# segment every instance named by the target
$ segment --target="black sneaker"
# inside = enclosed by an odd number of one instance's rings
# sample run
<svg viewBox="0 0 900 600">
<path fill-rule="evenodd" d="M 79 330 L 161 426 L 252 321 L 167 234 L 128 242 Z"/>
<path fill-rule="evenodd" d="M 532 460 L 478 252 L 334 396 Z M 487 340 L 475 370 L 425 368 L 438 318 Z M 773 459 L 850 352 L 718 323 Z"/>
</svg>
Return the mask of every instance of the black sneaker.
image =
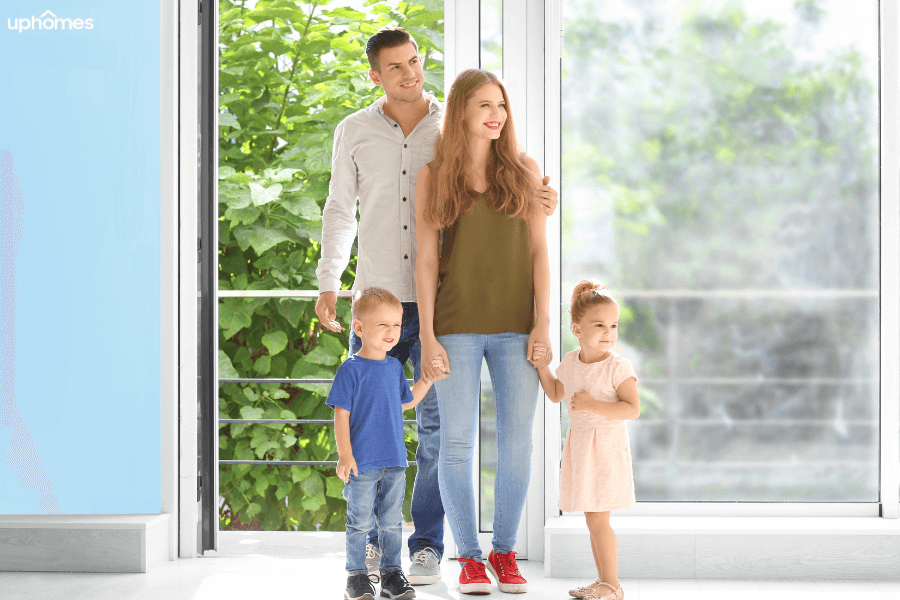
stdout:
<svg viewBox="0 0 900 600">
<path fill-rule="evenodd" d="M 345 600 L 375 600 L 375 595 L 376 591 L 373 582 L 368 574 L 360 574 L 356 575 L 348 575 L 347 584 L 344 596 Z M 373 576 L 376 577 L 375 582 L 379 582 L 377 576 Z"/>
<path fill-rule="evenodd" d="M 393 600 L 407 600 L 417 598 L 414 590 L 401 570 L 396 570 L 382 574 L 381 583 L 381 591 L 380 596 L 384 598 L 389 598 Z"/>
</svg>

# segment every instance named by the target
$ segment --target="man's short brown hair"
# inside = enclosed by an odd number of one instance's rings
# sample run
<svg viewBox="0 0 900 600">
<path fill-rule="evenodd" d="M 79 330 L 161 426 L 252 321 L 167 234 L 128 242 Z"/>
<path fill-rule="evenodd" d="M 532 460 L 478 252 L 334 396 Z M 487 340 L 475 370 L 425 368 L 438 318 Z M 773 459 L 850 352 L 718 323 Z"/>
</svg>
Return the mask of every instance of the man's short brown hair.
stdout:
<svg viewBox="0 0 900 600">
<path fill-rule="evenodd" d="M 352 310 L 353 320 L 361 319 L 361 316 L 378 306 L 387 305 L 396 308 L 402 312 L 403 307 L 399 299 L 389 291 L 385 289 L 377 287 L 368 287 L 363 290 L 356 292 L 353 297 Z"/>
<path fill-rule="evenodd" d="M 380 73 L 380 65 L 378 61 L 379 52 L 384 48 L 390 48 L 412 43 L 418 53 L 418 47 L 415 41 L 406 30 L 400 27 L 394 27 L 392 28 L 385 28 L 372 35 L 368 40 L 366 46 L 366 53 L 371 69 Z"/>
</svg>

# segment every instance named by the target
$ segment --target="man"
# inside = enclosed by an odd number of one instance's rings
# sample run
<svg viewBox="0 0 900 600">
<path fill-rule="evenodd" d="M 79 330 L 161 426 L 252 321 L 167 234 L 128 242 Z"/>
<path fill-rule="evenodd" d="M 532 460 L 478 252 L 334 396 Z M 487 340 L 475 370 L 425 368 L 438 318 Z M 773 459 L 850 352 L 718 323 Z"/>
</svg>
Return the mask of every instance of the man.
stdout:
<svg viewBox="0 0 900 600">
<path fill-rule="evenodd" d="M 335 130 L 330 189 L 323 216 L 321 259 L 318 265 L 319 295 L 315 310 L 322 325 L 335 332 L 342 328 L 336 321 L 335 304 L 341 276 L 349 262 L 353 241 L 357 234 L 356 209 L 359 200 L 359 230 L 357 270 L 354 290 L 374 286 L 386 288 L 400 298 L 403 308 L 401 339 L 388 354 L 403 363 L 411 358 L 416 381 L 420 376 L 420 342 L 415 280 L 415 182 L 420 168 L 432 160 L 435 140 L 439 132 L 442 108 L 435 98 L 425 95 L 423 67 L 416 43 L 403 28 L 385 28 L 369 38 L 366 48 L 371 80 L 385 91 L 382 98 L 344 119 Z M 408 580 L 414 585 L 432 584 L 440 578 L 440 560 L 443 554 L 443 511 L 438 482 L 438 458 L 440 443 L 440 421 L 433 387 L 415 410 L 418 429 L 417 470 L 410 510 L 416 530 L 408 541 L 412 564 Z M 370 532 L 366 563 L 371 572 L 378 572 L 380 557 L 376 529 Z M 556 191 L 546 186 L 547 178 L 537 194 L 543 208 L 550 215 L 558 202 Z M 351 330 L 350 353 L 356 353 L 362 345 L 359 339 Z"/>
</svg>

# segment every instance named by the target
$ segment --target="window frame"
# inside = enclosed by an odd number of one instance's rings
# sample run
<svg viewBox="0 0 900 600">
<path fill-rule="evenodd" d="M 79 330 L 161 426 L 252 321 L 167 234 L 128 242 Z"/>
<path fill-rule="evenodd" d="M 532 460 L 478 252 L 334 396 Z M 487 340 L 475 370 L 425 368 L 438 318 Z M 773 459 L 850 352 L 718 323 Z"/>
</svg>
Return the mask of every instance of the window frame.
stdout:
<svg viewBox="0 0 900 600">
<path fill-rule="evenodd" d="M 877 502 L 853 503 L 811 503 L 774 501 L 770 503 L 694 502 L 637 502 L 634 507 L 616 513 L 625 516 L 798 516 L 880 516 L 884 518 L 900 518 L 900 367 L 900 239 L 900 92 L 900 11 L 896 2 L 880 2 L 879 7 L 880 205 L 880 387 L 879 428 L 880 435 L 879 498 Z M 545 108 L 542 123 L 546 138 L 544 171 L 553 181 L 561 182 L 561 68 L 563 33 L 562 9 L 564 0 L 545 0 L 544 46 Z M 558 468 L 560 456 L 560 406 L 545 402 L 545 518 L 554 518 L 562 514 L 558 509 Z M 552 289 L 559 293 L 559 307 L 565 302 L 560 285 L 560 218 L 558 209 L 550 221 L 553 237 L 551 251 Z M 557 352 L 561 347 L 562 335 L 559 311 L 550 311 L 556 322 L 550 326 Z M 507 79 L 516 80 L 518 73 L 511 70 L 506 73 Z M 560 203 L 565 202 L 565 193 L 560 182 Z M 536 40 L 528 39 L 525 47 L 533 45 Z M 518 35 L 518 29 L 511 29 L 510 34 Z"/>
</svg>

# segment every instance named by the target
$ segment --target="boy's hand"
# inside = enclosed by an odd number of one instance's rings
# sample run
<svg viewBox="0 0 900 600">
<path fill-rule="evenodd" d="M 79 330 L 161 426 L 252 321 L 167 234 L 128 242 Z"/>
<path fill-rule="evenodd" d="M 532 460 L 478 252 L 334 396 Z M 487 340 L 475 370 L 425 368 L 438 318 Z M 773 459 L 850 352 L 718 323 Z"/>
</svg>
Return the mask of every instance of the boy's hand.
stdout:
<svg viewBox="0 0 900 600">
<path fill-rule="evenodd" d="M 449 375 L 449 371 L 446 367 L 442 355 L 437 355 L 432 360 L 431 366 L 433 367 L 433 377 L 429 379 L 429 383 L 447 378 Z"/>
<path fill-rule="evenodd" d="M 340 456 L 336 470 L 337 476 L 342 479 L 345 483 L 349 483 L 349 478 L 351 471 L 358 477 L 358 471 L 357 464 L 354 457 L 352 455 L 348 457 Z"/>
<path fill-rule="evenodd" d="M 585 392 L 581 391 L 574 394 L 570 400 L 570 409 L 575 411 L 588 412 L 594 412 L 594 408 L 598 402 Z"/>
</svg>

